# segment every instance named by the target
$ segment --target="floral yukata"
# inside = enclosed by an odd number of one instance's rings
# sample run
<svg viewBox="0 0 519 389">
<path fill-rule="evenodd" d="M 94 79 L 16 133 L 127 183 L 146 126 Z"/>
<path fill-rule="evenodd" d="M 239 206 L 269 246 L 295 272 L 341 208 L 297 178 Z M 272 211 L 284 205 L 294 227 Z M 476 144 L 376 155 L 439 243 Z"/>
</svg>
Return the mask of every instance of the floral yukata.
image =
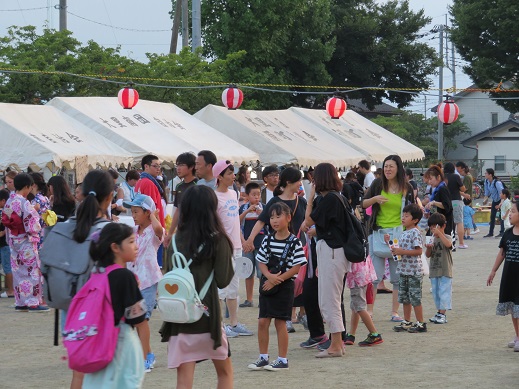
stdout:
<svg viewBox="0 0 519 389">
<path fill-rule="evenodd" d="M 42 214 L 46 212 L 50 208 L 50 204 L 49 199 L 40 192 L 39 192 L 31 202 L 34 207 L 38 209 L 37 212 L 40 217 L 39 221 L 41 228 L 39 235 L 40 237 L 38 244 L 38 250 L 40 250 L 42 245 L 44 236 L 43 237 L 44 228 L 47 227 L 45 221 L 41 218 Z M 36 206 L 39 205 L 39 207 Z"/>
<path fill-rule="evenodd" d="M 11 252 L 11 263 L 13 275 L 15 300 L 16 306 L 23 307 L 32 307 L 39 306 L 42 302 L 41 272 L 38 254 L 37 246 L 40 240 L 40 235 L 41 227 L 38 213 L 30 203 L 29 201 L 19 194 L 13 193 L 7 201 L 3 211 L 2 219 L 3 223 L 8 230 L 8 241 Z"/>
</svg>

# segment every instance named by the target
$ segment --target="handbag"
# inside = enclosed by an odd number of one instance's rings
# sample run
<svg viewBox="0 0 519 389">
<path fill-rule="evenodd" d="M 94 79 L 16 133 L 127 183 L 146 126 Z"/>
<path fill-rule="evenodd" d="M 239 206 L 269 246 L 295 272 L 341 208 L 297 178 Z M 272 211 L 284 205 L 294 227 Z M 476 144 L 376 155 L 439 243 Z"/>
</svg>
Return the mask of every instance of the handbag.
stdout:
<svg viewBox="0 0 519 389">
<path fill-rule="evenodd" d="M 270 242 L 273 236 L 269 235 L 267 238 L 266 254 L 270 263 L 273 258 L 279 258 L 279 261 L 268 268 L 271 274 L 276 274 L 280 272 L 286 272 L 286 260 L 293 246 L 293 242 L 295 241 L 295 238 L 292 234 L 286 244 L 281 257 L 274 257 L 270 249 Z M 264 290 L 263 287 L 268 278 L 262 274 L 260 278 L 259 293 L 264 296 L 270 296 L 278 293 L 280 285 L 276 285 L 268 290 Z"/>
<path fill-rule="evenodd" d="M 373 253 L 377 256 L 381 258 L 391 258 L 392 254 L 389 245 L 385 242 L 384 237 L 385 234 L 389 234 L 391 240 L 399 239 L 403 231 L 403 227 L 401 226 L 390 228 L 381 228 L 377 230 L 373 230 Z"/>
</svg>

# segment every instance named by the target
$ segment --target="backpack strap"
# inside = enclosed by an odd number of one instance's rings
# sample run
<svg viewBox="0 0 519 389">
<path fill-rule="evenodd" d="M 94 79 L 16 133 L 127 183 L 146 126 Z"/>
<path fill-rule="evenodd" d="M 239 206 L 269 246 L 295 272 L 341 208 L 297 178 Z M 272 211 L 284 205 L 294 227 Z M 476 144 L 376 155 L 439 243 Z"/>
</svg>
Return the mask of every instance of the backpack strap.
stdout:
<svg viewBox="0 0 519 389">
<path fill-rule="evenodd" d="M 173 267 L 183 268 L 189 270 L 189 266 L 193 263 L 192 259 L 187 260 L 185 256 L 177 249 L 176 242 L 176 233 L 172 240 L 173 256 L 172 261 Z M 198 294 L 201 300 L 205 297 L 214 278 L 214 268 Z M 202 244 L 197 251 L 200 252 L 203 248 Z"/>
</svg>

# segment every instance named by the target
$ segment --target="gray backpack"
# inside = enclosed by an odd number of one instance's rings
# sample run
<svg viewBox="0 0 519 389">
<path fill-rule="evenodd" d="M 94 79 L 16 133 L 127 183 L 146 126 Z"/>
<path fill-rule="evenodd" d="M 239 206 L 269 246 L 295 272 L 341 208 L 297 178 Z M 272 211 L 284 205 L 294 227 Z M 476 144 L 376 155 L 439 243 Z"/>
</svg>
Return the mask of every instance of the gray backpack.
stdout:
<svg viewBox="0 0 519 389">
<path fill-rule="evenodd" d="M 41 270 L 44 278 L 43 289 L 44 296 L 48 306 L 58 309 L 68 310 L 71 300 L 80 289 L 88 280 L 94 263 L 89 254 L 91 240 L 90 236 L 96 231 L 102 228 L 110 222 L 103 219 L 96 221 L 90 231 L 89 236 L 84 242 L 80 243 L 76 242 L 73 238 L 73 234 L 76 227 L 76 218 L 72 218 L 65 222 L 56 224 L 44 239 L 43 247 L 40 252 Z"/>
</svg>

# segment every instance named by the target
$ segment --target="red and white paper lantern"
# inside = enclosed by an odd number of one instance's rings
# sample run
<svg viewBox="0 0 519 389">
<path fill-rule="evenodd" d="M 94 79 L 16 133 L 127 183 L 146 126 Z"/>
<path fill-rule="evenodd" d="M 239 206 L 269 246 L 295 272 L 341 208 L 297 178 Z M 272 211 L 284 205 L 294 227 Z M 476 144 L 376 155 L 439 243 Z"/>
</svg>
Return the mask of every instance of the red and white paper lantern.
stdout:
<svg viewBox="0 0 519 389">
<path fill-rule="evenodd" d="M 139 99 L 139 95 L 137 91 L 131 87 L 127 86 L 120 90 L 118 94 L 118 100 L 120 105 L 125 109 L 132 109 L 137 103 Z"/>
<path fill-rule="evenodd" d="M 459 108 L 452 99 L 447 99 L 442 103 L 438 106 L 437 113 L 438 119 L 443 123 L 447 125 L 451 124 L 458 119 L 459 112 Z"/>
<path fill-rule="evenodd" d="M 240 89 L 231 86 L 223 91 L 222 96 L 222 101 L 225 107 L 226 107 L 230 110 L 234 110 L 240 107 L 243 101 L 243 93 Z"/>
<path fill-rule="evenodd" d="M 328 113 L 331 117 L 333 119 L 339 119 L 344 113 L 347 107 L 347 105 L 343 98 L 337 97 L 333 97 L 328 100 L 326 105 L 326 109 Z"/>
</svg>

